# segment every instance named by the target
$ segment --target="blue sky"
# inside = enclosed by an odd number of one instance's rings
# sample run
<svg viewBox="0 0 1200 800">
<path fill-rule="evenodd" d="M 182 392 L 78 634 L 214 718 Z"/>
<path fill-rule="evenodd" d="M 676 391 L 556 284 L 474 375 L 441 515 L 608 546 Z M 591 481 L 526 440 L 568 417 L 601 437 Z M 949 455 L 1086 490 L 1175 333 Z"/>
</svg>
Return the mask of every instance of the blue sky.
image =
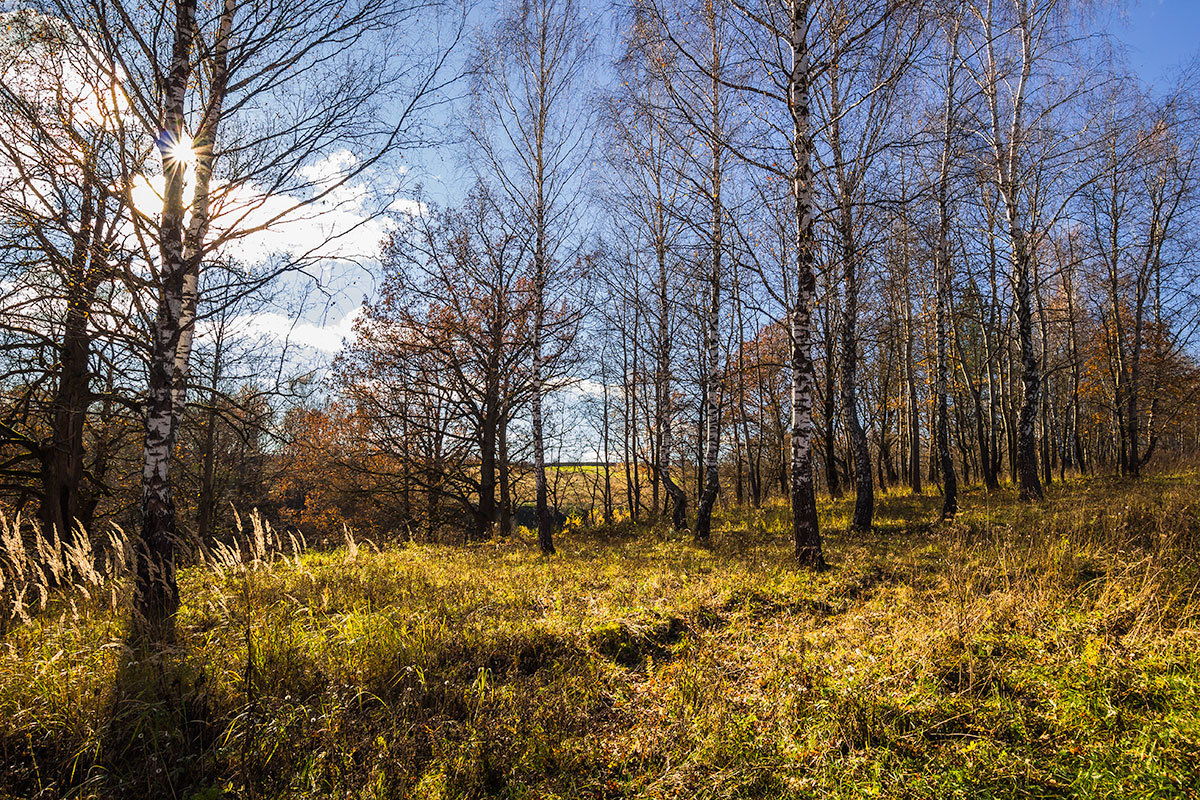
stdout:
<svg viewBox="0 0 1200 800">
<path fill-rule="evenodd" d="M 1146 82 L 1162 89 L 1175 71 L 1200 54 L 1200 0 L 1129 0 L 1127 7 L 1115 15 L 1110 31 L 1127 46 L 1131 65 Z"/>
<path fill-rule="evenodd" d="M 1145 82 L 1162 92 L 1174 84 L 1173 79 L 1181 67 L 1200 56 L 1200 0 L 1117 0 L 1101 11 L 1097 27 L 1108 32 L 1126 46 L 1130 65 Z M 428 197 L 438 202 L 456 202 L 474 180 L 457 152 L 446 149 L 420 154 L 414 159 L 419 179 L 424 185 Z M 607 0 L 582 0 L 584 14 L 593 19 L 592 26 L 599 38 L 597 50 L 597 78 L 601 80 L 609 75 L 605 63 L 619 35 L 616 16 Z M 485 0 L 472 14 L 472 25 L 487 25 L 494 8 L 492 0 Z"/>
<path fill-rule="evenodd" d="M 1118 0 L 1113 5 L 1101 9 L 1097 27 L 1106 30 L 1126 47 L 1130 66 L 1148 83 L 1161 93 L 1171 87 L 1178 69 L 1200 56 L 1200 0 Z M 333 293 L 331 303 L 308 309 L 298 329 L 291 330 L 302 341 L 308 340 L 327 355 L 337 348 L 342 337 L 349 334 L 352 316 L 364 296 L 373 293 L 373 280 L 360 269 L 356 268 L 335 275 L 327 288 Z M 427 197 L 438 202 L 456 202 L 473 181 L 469 170 L 452 148 L 412 154 L 412 181 L 424 184 Z M 593 19 L 593 29 L 599 37 L 597 79 L 602 80 L 608 72 L 603 64 L 618 35 L 615 16 L 607 0 L 583 0 L 585 14 Z M 472 15 L 472 24 L 486 24 L 495 5 L 485 0 Z M 461 122 L 461 110 L 442 109 L 447 120 Z M 285 331 L 291 328 L 286 317 L 280 316 L 277 324 Z"/>
</svg>

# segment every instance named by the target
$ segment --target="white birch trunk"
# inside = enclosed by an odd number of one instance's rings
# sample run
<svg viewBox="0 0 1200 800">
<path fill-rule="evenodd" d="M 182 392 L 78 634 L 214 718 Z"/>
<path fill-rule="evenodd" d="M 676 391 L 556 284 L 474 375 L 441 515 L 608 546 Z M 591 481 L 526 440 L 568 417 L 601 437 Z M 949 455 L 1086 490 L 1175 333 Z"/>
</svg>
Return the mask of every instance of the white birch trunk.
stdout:
<svg viewBox="0 0 1200 800">
<path fill-rule="evenodd" d="M 191 71 L 191 54 L 195 28 L 196 0 L 181 0 L 177 6 L 172 59 L 164 84 L 163 130 L 158 143 L 164 166 L 165 184 L 158 236 L 160 256 L 158 309 L 152 332 L 143 456 L 142 533 L 137 552 L 134 597 L 135 622 L 139 636 L 148 642 L 171 642 L 174 637 L 173 616 L 179 605 L 175 573 L 176 527 L 169 468 L 178 426 L 173 397 L 176 363 L 184 301 L 184 282 L 187 265 L 184 250 L 184 165 L 171 162 L 171 146 L 181 140 L 183 133 L 185 98 Z"/>
<path fill-rule="evenodd" d="M 815 376 L 811 353 L 812 339 L 812 311 L 815 294 L 814 254 L 812 237 L 814 217 L 814 184 L 809 97 L 810 83 L 807 37 L 809 20 L 810 0 L 791 0 L 791 73 L 789 77 L 789 107 L 793 120 L 793 192 L 796 205 L 796 235 L 797 291 L 790 319 L 792 344 L 791 450 L 791 495 L 795 554 L 801 564 L 817 569 L 825 569 L 816 510 L 812 463 L 812 405 Z"/>
<path fill-rule="evenodd" d="M 711 100 L 710 137 L 711 159 L 709 179 L 711 195 L 711 271 L 709 277 L 709 304 L 704 343 L 707 371 L 704 387 L 704 428 L 705 440 L 703 464 L 704 481 L 698 508 L 694 538 L 697 543 L 707 546 L 711 537 L 711 515 L 719 490 L 718 462 L 720 438 L 722 378 L 719 361 L 720 292 L 723 245 L 723 210 L 721 198 L 723 146 L 720 113 L 720 54 L 715 5 L 708 6 L 711 32 Z"/>
</svg>

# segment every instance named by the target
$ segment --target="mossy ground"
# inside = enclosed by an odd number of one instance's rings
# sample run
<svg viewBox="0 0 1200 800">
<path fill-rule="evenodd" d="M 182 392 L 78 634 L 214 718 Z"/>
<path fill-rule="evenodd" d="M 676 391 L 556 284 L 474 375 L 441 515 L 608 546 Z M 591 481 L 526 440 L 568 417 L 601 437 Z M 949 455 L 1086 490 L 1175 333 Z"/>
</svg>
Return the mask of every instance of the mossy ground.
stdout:
<svg viewBox="0 0 1200 800">
<path fill-rule="evenodd" d="M 316 553 L 251 571 L 184 572 L 178 649 L 149 659 L 124 646 L 125 621 L 100 599 L 58 603 L 0 643 L 0 796 L 369 798 L 1200 797 L 1200 612 L 1195 555 L 1200 544 L 1200 472 L 1176 471 L 1129 484 L 1100 478 L 1055 485 L 1042 507 L 1018 506 L 1011 492 L 967 491 L 958 521 L 936 524 L 940 498 L 881 495 L 875 533 L 844 534 L 850 501 L 827 502 L 822 509 L 830 571 L 816 576 L 792 566 L 783 507 L 727 510 L 715 527 L 713 549 L 700 549 L 662 527 L 630 526 L 574 533 L 560 540 L 560 555 L 546 560 L 520 541 L 465 547 L 404 546 Z"/>
</svg>

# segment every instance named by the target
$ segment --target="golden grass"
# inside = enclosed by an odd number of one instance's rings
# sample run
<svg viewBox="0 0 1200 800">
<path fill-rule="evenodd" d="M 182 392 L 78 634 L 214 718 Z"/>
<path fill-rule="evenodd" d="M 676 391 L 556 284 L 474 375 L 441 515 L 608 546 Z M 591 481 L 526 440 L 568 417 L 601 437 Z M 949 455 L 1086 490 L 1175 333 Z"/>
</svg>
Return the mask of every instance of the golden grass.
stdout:
<svg viewBox="0 0 1200 800">
<path fill-rule="evenodd" d="M 547 560 L 519 541 L 457 547 L 411 545 L 377 551 L 353 540 L 337 551 L 223 562 L 223 566 L 183 572 L 179 649 L 154 655 L 129 651 L 120 603 L 77 600 L 74 615 L 53 604 L 8 632 L 0 648 L 0 794 L 57 796 L 296 797 L 1200 797 L 1200 644 L 1195 553 L 1200 537 L 1196 471 L 1177 471 L 1130 485 L 1099 478 L 1055 486 L 1043 507 L 1017 506 L 1011 493 L 967 492 L 958 521 L 935 525 L 938 497 L 881 496 L 878 530 L 865 536 L 843 533 L 849 501 L 822 504 L 831 572 L 815 576 L 792 566 L 782 507 L 725 510 L 708 551 L 658 525 L 586 530 L 562 537 L 559 556 Z"/>
</svg>

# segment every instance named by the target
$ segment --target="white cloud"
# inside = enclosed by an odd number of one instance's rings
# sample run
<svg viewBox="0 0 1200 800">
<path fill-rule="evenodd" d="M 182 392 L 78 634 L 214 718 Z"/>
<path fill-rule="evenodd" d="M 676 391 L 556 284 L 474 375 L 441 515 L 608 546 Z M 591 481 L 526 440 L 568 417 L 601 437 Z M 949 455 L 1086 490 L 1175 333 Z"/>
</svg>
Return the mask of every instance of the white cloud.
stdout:
<svg viewBox="0 0 1200 800">
<path fill-rule="evenodd" d="M 296 209 L 297 199 L 286 195 L 266 196 L 256 191 L 256 187 L 246 187 L 229 198 L 228 206 L 215 226 L 219 235 L 222 221 L 241 230 L 262 229 L 231 240 L 226 248 L 248 267 L 259 264 L 276 255 L 346 261 L 369 259 L 378 255 L 381 244 L 394 225 L 392 220 L 372 213 L 368 186 L 357 184 L 337 187 L 325 197 Z"/>
<path fill-rule="evenodd" d="M 396 225 L 394 218 L 379 214 L 369 186 L 363 183 L 352 183 L 324 188 L 325 196 L 302 205 L 299 198 L 284 194 L 268 194 L 258 185 L 244 183 L 231 188 L 226 185 L 215 186 L 213 193 L 218 199 L 210 237 L 228 237 L 221 251 L 251 269 L 276 255 L 311 260 L 356 261 L 376 258 L 383 242 Z M 164 179 L 162 175 L 138 176 L 132 192 L 134 204 L 151 218 L 161 212 Z M 410 214 L 426 214 L 425 204 L 405 198 L 398 198 L 388 203 L 387 210 Z M 321 172 L 325 167 L 315 166 Z"/>
<path fill-rule="evenodd" d="M 264 335 L 278 342 L 301 346 L 326 353 L 335 353 L 341 350 L 344 340 L 352 336 L 354 323 L 362 312 L 362 306 L 357 306 L 335 321 L 320 323 L 298 320 L 276 312 L 267 312 L 243 316 L 236 321 L 235 327 L 250 335 Z"/>
<path fill-rule="evenodd" d="M 408 198 L 398 197 L 391 202 L 388 207 L 389 211 L 406 215 L 411 217 L 418 216 L 424 216 L 429 213 L 429 209 L 426 203 L 414 200 Z"/>
<path fill-rule="evenodd" d="M 355 168 L 359 162 L 358 157 L 347 149 L 341 149 L 329 154 L 324 157 L 305 166 L 300 169 L 301 176 L 310 181 L 317 187 L 325 189 L 335 186 L 347 173 Z"/>
<path fill-rule="evenodd" d="M 581 378 L 569 384 L 575 393 L 584 398 L 598 399 L 604 397 L 605 385 L 597 381 L 585 378 Z"/>
</svg>

